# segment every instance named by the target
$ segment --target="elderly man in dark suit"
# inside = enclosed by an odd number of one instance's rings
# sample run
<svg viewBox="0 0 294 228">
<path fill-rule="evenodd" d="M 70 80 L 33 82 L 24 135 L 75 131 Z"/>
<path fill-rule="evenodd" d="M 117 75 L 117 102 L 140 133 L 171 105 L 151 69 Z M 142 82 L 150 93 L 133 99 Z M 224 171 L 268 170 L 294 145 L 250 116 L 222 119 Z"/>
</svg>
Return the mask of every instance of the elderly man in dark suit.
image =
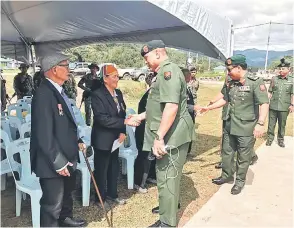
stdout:
<svg viewBox="0 0 294 228">
<path fill-rule="evenodd" d="M 94 115 L 94 120 L 91 137 L 92 145 L 94 149 L 94 166 L 95 168 L 94 175 L 100 191 L 101 196 L 106 208 L 109 208 L 106 198 L 116 203 L 121 205 L 126 203 L 125 200 L 118 198 L 117 189 L 117 181 L 119 169 L 118 157 L 119 149 L 112 150 L 114 141 L 118 139 L 121 144 L 126 139 L 126 125 L 136 126 L 139 124 L 131 119 L 125 119 L 126 115 L 126 106 L 121 91 L 117 89 L 119 78 L 117 69 L 112 65 L 106 65 L 101 68 L 100 74 L 101 74 L 100 78 L 103 78 L 103 85 L 92 93 L 91 97 L 92 101 L 92 107 Z M 106 182 L 107 184 L 107 193 L 106 190 Z"/>
<path fill-rule="evenodd" d="M 41 61 L 42 67 L 44 71 L 46 79 L 43 81 L 33 97 L 32 104 L 31 147 L 30 145 L 32 171 L 39 177 L 43 195 L 40 201 L 41 209 L 40 223 L 42 227 L 55 227 L 59 226 L 74 227 L 84 226 L 85 221 L 74 219 L 72 211 L 73 207 L 72 191 L 75 189 L 75 171 L 77 163 L 79 160 L 79 150 L 85 151 L 85 144 L 78 137 L 77 127 L 74 115 L 67 96 L 65 94 L 62 85 L 69 78 L 68 58 L 61 54 L 57 53 L 53 55 L 44 57 Z"/>
</svg>

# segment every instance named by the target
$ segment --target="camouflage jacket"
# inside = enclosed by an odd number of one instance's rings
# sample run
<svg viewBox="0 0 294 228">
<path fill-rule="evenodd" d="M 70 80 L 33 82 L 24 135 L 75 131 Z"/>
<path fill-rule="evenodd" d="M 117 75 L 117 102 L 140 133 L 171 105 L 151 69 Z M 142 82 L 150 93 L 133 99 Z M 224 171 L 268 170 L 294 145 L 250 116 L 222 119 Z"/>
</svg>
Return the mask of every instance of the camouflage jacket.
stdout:
<svg viewBox="0 0 294 228">
<path fill-rule="evenodd" d="M 32 77 L 30 75 L 26 74 L 27 75 L 21 75 L 23 74 L 19 73 L 14 78 L 13 86 L 16 94 L 17 95 L 17 99 L 21 99 L 25 96 L 32 96 L 33 94 L 34 89 Z"/>
<path fill-rule="evenodd" d="M 74 77 L 71 73 L 68 80 L 64 82 L 63 86 L 62 86 L 66 95 L 71 99 L 76 100 L 77 95 L 77 91 L 76 82 Z"/>
<path fill-rule="evenodd" d="M 78 88 L 79 87 L 84 90 L 87 91 L 91 91 L 92 86 L 93 82 L 94 79 L 98 79 L 98 76 L 97 75 L 93 75 L 90 73 L 87 74 L 81 78 L 81 79 L 78 84 Z"/>
<path fill-rule="evenodd" d="M 191 81 L 187 83 L 187 86 L 190 91 L 191 91 L 192 95 L 193 96 L 194 104 L 197 104 L 197 92 L 199 88 L 199 81 L 196 79 L 192 79 Z"/>
</svg>

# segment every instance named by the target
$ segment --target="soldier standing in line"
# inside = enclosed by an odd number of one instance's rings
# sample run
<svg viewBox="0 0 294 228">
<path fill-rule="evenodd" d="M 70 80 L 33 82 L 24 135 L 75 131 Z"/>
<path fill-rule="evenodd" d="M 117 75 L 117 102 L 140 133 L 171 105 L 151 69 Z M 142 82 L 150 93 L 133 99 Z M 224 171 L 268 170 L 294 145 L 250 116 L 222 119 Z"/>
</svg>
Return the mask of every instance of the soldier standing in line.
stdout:
<svg viewBox="0 0 294 228">
<path fill-rule="evenodd" d="M 230 182 L 234 180 L 234 156 L 236 150 L 237 152 L 236 175 L 235 184 L 231 190 L 231 194 L 236 195 L 240 193 L 245 184 L 246 176 L 252 156 L 254 145 L 257 137 L 262 137 L 264 130 L 264 122 L 267 115 L 268 114 L 269 102 L 265 85 L 262 79 L 256 76 L 248 74 L 247 69 L 246 57 L 242 55 L 236 55 L 226 60 L 226 65 L 228 73 L 232 80 L 228 84 L 222 91 L 224 97 L 213 104 L 203 108 L 200 112 L 208 112 L 206 111 L 222 107 L 227 104 L 228 104 L 223 130 L 222 161 L 222 172 L 221 176 L 212 180 L 213 183 L 219 185 Z"/>
<path fill-rule="evenodd" d="M 19 68 L 22 71 L 14 77 L 14 81 L 13 85 L 15 92 L 16 96 L 17 94 L 17 99 L 21 99 L 25 96 L 32 96 L 33 94 L 34 89 L 32 77 L 26 73 L 29 67 L 29 65 L 22 63 Z"/>
<path fill-rule="evenodd" d="M 281 62 L 277 67 L 279 68 L 279 75 L 272 78 L 269 90 L 270 105 L 269 112 L 269 119 L 266 145 L 271 146 L 275 136 L 274 132 L 277 120 L 278 122 L 278 137 L 277 135 L 278 142 L 279 147 L 285 147 L 284 141 L 285 129 L 287 119 L 289 112 L 294 112 L 294 94 L 293 77 L 290 73 L 290 63 L 286 62 L 282 57 Z"/>
<path fill-rule="evenodd" d="M 88 66 L 91 71 L 91 73 L 89 73 L 82 77 L 77 86 L 84 90 L 83 95 L 83 99 L 85 103 L 86 125 L 87 124 L 89 127 L 91 124 L 91 111 L 92 113 L 91 106 L 91 94 L 92 90 L 93 82 L 94 79 L 98 79 L 97 72 L 98 70 L 99 72 L 99 67 L 96 63 L 92 63 L 92 64 Z"/>
<path fill-rule="evenodd" d="M 62 87 L 63 87 L 65 93 L 68 97 L 68 98 L 72 99 L 76 101 L 77 93 L 76 81 L 75 80 L 74 75 L 70 73 L 69 75 L 69 79 L 66 81 L 64 83 Z"/>
</svg>

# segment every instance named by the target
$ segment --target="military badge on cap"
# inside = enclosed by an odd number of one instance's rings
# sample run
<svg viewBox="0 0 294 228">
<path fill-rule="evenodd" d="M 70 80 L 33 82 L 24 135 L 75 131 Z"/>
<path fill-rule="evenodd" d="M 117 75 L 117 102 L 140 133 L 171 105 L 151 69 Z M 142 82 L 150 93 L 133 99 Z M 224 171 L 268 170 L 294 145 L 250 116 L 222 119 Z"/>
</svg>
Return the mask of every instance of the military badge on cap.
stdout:
<svg viewBox="0 0 294 228">
<path fill-rule="evenodd" d="M 171 78 L 171 73 L 169 70 L 168 72 L 164 72 L 164 79 L 166 80 L 170 80 Z"/>
</svg>

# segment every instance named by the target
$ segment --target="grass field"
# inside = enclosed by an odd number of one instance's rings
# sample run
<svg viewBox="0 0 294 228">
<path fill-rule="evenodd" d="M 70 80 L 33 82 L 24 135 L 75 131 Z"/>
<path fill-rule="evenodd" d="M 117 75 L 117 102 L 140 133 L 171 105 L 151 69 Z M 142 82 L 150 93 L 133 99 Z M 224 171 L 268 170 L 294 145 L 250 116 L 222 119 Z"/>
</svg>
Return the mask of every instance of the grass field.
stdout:
<svg viewBox="0 0 294 228">
<path fill-rule="evenodd" d="M 211 183 L 211 178 L 219 176 L 220 172 L 213 167 L 219 162 L 220 158 L 219 154 L 220 150 L 221 128 L 221 109 L 208 112 L 205 116 L 197 117 L 195 126 L 197 134 L 197 139 L 193 146 L 192 151 L 193 155 L 189 157 L 185 165 L 181 185 L 181 208 L 179 212 L 179 226 L 183 226 L 209 199 L 218 189 L 218 186 Z M 157 188 L 153 185 L 149 185 L 148 194 L 140 194 L 132 190 L 127 190 L 127 186 L 125 178 L 119 180 L 119 195 L 127 200 L 127 204 L 123 206 L 118 206 L 113 209 L 113 222 L 115 227 L 145 227 L 150 225 L 158 219 L 158 216 L 151 213 L 151 209 L 158 205 L 157 198 Z M 1 207 L 2 215 L 1 226 L 31 226 L 31 222 L 30 199 L 23 202 L 21 217 L 15 217 L 15 195 L 14 184 L 11 180 L 8 184 L 7 190 L 3 191 L 1 196 L 2 202 Z M 81 191 L 79 187 L 75 194 L 74 212 L 75 216 L 85 218 L 89 223 L 88 227 L 100 227 L 107 226 L 107 222 L 103 218 L 102 210 L 97 207 L 92 201 L 90 207 L 82 207 L 80 200 Z M 144 84 L 132 81 L 120 81 L 119 87 L 123 92 L 127 106 L 136 110 L 138 101 L 145 90 Z M 212 97 L 214 97 L 220 90 L 220 85 L 210 85 L 200 84 L 198 96 L 200 105 L 206 105 Z M 293 136 L 293 115 L 289 115 L 286 134 Z M 255 146 L 257 148 L 263 141 L 263 139 L 258 139 Z M 11 85 L 11 79 L 7 77 L 8 85 Z M 13 93 L 12 89 L 8 88 L 10 95 Z M 94 194 L 92 191 L 92 198 Z"/>
</svg>

